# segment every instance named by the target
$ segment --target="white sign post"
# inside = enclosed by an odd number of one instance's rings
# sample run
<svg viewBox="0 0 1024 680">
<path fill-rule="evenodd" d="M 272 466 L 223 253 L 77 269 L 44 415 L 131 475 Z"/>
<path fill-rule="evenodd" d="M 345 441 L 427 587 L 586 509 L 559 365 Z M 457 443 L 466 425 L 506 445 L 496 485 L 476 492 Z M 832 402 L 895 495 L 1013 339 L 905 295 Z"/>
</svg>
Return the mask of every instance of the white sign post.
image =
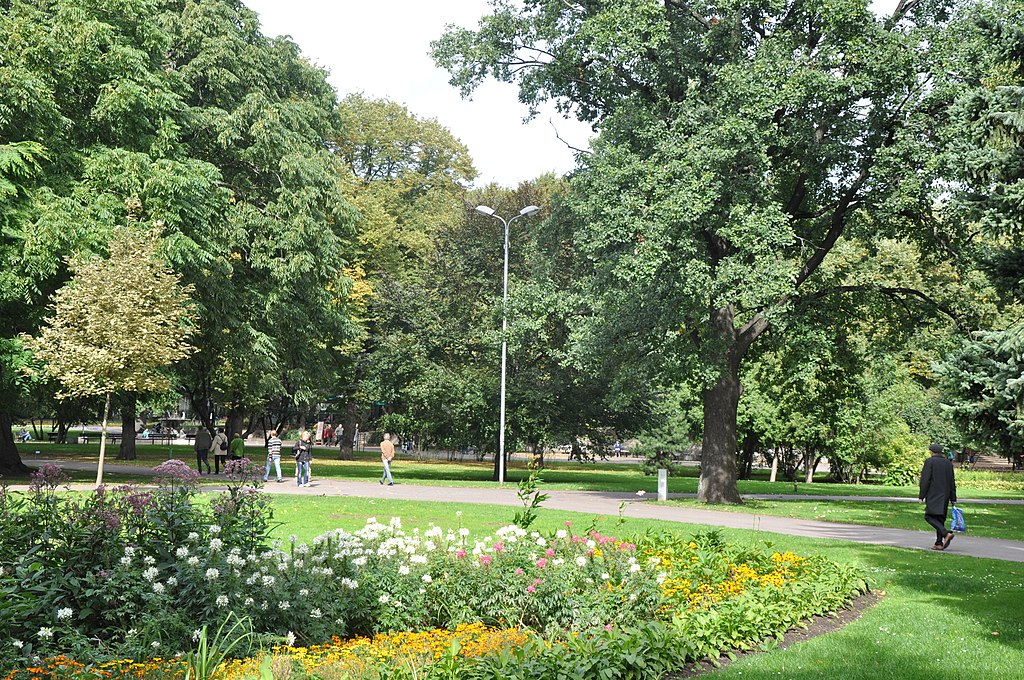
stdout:
<svg viewBox="0 0 1024 680">
<path fill-rule="evenodd" d="M 668 469 L 658 469 L 658 501 L 667 501 L 667 487 Z"/>
</svg>

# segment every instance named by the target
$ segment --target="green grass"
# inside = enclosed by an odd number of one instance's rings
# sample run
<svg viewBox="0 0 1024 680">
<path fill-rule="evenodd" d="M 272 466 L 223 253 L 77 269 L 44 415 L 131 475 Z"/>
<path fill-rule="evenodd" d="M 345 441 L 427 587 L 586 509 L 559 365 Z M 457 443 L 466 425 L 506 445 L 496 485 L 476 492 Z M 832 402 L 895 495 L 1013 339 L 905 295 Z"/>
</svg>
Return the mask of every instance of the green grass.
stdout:
<svg viewBox="0 0 1024 680">
<path fill-rule="evenodd" d="M 923 519 L 923 504 L 901 501 L 809 500 L 747 500 L 740 506 L 708 505 L 700 501 L 688 499 L 673 499 L 665 504 L 676 506 L 834 522 L 914 530 L 929 530 Z M 1024 523 L 1024 505 L 970 503 L 959 506 L 964 512 L 969 535 L 1015 540 L 1021 540 Z"/>
<path fill-rule="evenodd" d="M 804 555 L 823 554 L 834 560 L 858 565 L 868 576 L 874 590 L 885 594 L 880 603 L 862 617 L 841 630 L 803 642 L 791 648 L 745 658 L 709 677 L 726 679 L 769 678 L 874 680 L 999 679 L 1020 677 L 1024 662 L 1024 564 L 946 554 L 719 528 L 726 539 L 741 544 L 767 544 Z M 407 529 L 435 524 L 444 527 L 466 526 L 485 533 L 510 522 L 515 509 L 503 507 L 362 499 L 287 496 L 274 498 L 276 517 L 284 523 L 276 532 L 283 537 L 294 534 L 302 541 L 335 527 L 353 529 L 361 526 L 369 515 L 384 521 L 398 515 Z M 557 529 L 571 519 L 574 531 L 584 530 L 596 521 L 599 530 L 618 535 L 636 535 L 648 530 L 690 534 L 708 527 L 636 519 L 600 518 L 575 513 L 541 510 L 536 528 Z"/>
<path fill-rule="evenodd" d="M 549 462 L 544 472 L 544 485 L 550 489 L 634 492 L 639 490 L 656 493 L 657 478 L 643 475 L 638 465 L 622 463 L 569 463 Z M 443 486 L 492 486 L 492 462 L 407 459 L 400 453 L 392 471 L 403 484 Z M 917 486 L 896 487 L 879 484 L 848 485 L 817 481 L 813 484 L 767 481 L 767 472 L 758 471 L 753 480 L 742 480 L 737 484 L 741 494 L 775 494 L 795 496 L 830 495 L 849 497 L 870 496 L 917 497 Z M 336 449 L 316 448 L 313 466 L 314 475 L 323 478 L 375 481 L 380 475 L 379 453 L 358 451 L 353 461 L 336 460 Z M 963 472 L 958 474 L 958 488 L 962 496 L 974 498 L 1020 498 L 1024 490 L 1024 474 Z M 133 465 L 152 467 L 172 457 L 194 464 L 194 454 L 190 446 L 138 444 L 136 461 L 124 461 Z M 89 461 L 98 459 L 98 443 L 58 445 L 42 443 L 36 446 L 42 458 Z M 669 477 L 669 493 L 696 493 L 698 472 L 696 467 L 684 469 L 682 475 Z M 525 465 L 517 460 L 509 466 L 507 479 L 514 484 L 526 474 Z M 294 464 L 286 454 L 282 459 L 283 475 L 294 475 Z M 250 447 L 246 452 L 258 465 L 264 462 L 262 450 Z M 107 462 L 112 465 L 124 462 L 115 460 L 117 448 L 108 449 Z M 25 455 L 30 463 L 34 455 Z"/>
</svg>

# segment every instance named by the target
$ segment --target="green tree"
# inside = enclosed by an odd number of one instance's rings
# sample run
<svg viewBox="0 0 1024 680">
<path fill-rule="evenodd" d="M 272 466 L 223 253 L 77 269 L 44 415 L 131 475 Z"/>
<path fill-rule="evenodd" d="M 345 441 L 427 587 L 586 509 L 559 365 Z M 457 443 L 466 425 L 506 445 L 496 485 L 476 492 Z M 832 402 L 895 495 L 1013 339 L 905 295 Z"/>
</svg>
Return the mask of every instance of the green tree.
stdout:
<svg viewBox="0 0 1024 680">
<path fill-rule="evenodd" d="M 487 76 L 519 83 L 521 100 L 532 104 L 547 98 L 595 125 L 601 135 L 574 178 L 573 207 L 582 226 L 577 240 L 596 264 L 590 304 L 595 322 L 578 329 L 579 340 L 598 352 L 609 333 L 595 327 L 610 324 L 677 376 L 696 376 L 702 386 L 703 440 L 699 497 L 710 502 L 736 502 L 736 419 L 742 363 L 755 342 L 793 312 L 797 297 L 825 294 L 819 270 L 843 234 L 888 231 L 932 239 L 934 224 L 928 186 L 933 174 L 928 132 L 950 93 L 943 87 L 920 87 L 940 77 L 933 68 L 957 47 L 941 33 L 951 11 L 945 4 L 900 3 L 893 17 L 875 17 L 864 0 L 690 3 L 648 0 L 578 4 L 540 0 L 521 9 L 499 0 L 476 31 L 452 27 L 434 46 L 435 60 L 453 73 L 452 83 L 468 93 Z M 913 291 L 886 291 L 894 298 L 913 297 Z"/>
<path fill-rule="evenodd" d="M 188 292 L 179 285 L 179 277 L 158 258 L 159 238 L 129 227 L 117 231 L 108 245 L 109 258 L 77 257 L 68 264 L 73 278 L 54 295 L 51 314 L 35 338 L 26 338 L 26 344 L 48 373 L 62 383 L 64 395 L 71 397 L 103 395 L 105 401 L 96 485 L 102 485 L 107 426 L 111 395 L 122 392 L 144 393 L 166 390 L 171 382 L 163 369 L 187 356 L 191 349 L 185 339 L 194 320 L 189 308 Z"/>
</svg>

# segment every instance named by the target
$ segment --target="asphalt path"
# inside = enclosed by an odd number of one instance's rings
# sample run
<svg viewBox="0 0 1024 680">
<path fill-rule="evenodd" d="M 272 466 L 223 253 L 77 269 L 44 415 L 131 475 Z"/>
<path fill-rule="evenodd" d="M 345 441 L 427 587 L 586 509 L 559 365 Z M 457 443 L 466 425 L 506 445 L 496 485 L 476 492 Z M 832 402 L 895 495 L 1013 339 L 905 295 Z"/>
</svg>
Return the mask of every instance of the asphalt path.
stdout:
<svg viewBox="0 0 1024 680">
<path fill-rule="evenodd" d="M 929 549 L 934 540 L 934 530 L 918 531 L 798 519 L 763 515 L 664 505 L 651 502 L 652 497 L 620 492 L 545 490 L 549 497 L 543 504 L 544 508 L 615 517 L 621 511 L 624 517 L 648 519 L 698 525 L 709 525 L 771 533 L 848 541 L 910 549 Z M 456 487 L 405 485 L 399 479 L 394 487 L 371 482 L 336 479 L 318 479 L 314 477 L 310 487 L 298 487 L 291 478 L 282 483 L 269 483 L 263 487 L 268 493 L 325 496 L 343 496 L 435 502 L 521 506 L 516 487 Z M 958 534 L 946 552 L 966 556 L 1020 562 L 1024 562 L 1024 541 L 977 537 Z M 887 497 L 811 496 L 773 496 L 757 495 L 744 498 L 791 500 L 917 501 L 914 499 Z M 120 464 L 105 464 L 104 472 L 143 476 L 152 474 L 152 468 Z M 80 461 L 58 461 L 32 460 L 26 464 L 38 466 L 51 462 L 68 469 L 95 471 L 95 463 Z M 970 502 L 1022 504 L 1021 500 L 961 500 L 961 504 Z M 71 484 L 73 490 L 92 490 L 93 484 Z M 215 491 L 222 488 L 215 484 L 203 486 L 203 490 Z M 693 494 L 669 494 L 669 498 L 693 497 Z M 12 490 L 27 489 L 27 485 L 11 485 Z M 944 553 L 935 553 L 938 560 Z"/>
</svg>

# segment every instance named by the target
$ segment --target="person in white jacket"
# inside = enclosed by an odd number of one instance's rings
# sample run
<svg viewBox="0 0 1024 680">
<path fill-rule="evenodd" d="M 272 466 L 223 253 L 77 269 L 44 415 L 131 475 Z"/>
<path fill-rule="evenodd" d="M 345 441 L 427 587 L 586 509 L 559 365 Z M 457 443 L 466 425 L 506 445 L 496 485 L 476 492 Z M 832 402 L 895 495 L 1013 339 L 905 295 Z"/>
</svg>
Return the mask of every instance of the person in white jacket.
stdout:
<svg viewBox="0 0 1024 680">
<path fill-rule="evenodd" d="M 215 465 L 215 474 L 220 474 L 221 466 L 226 466 L 228 444 L 228 440 L 227 436 L 222 428 L 218 428 L 217 433 L 213 438 L 211 448 L 214 455 Z"/>
</svg>

